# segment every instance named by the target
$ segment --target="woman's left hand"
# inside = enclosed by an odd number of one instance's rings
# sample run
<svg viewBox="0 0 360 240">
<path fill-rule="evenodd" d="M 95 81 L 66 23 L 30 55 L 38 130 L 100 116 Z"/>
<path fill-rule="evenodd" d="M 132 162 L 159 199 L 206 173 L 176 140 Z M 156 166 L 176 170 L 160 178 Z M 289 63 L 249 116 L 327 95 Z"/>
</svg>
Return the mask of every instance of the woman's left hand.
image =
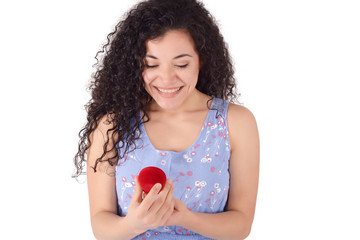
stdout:
<svg viewBox="0 0 360 240">
<path fill-rule="evenodd" d="M 187 217 L 191 212 L 181 200 L 174 198 L 173 197 L 174 203 L 174 210 L 172 214 L 166 223 L 167 226 L 175 225 L 180 226 L 184 226 L 184 222 L 185 224 L 186 222 Z"/>
</svg>

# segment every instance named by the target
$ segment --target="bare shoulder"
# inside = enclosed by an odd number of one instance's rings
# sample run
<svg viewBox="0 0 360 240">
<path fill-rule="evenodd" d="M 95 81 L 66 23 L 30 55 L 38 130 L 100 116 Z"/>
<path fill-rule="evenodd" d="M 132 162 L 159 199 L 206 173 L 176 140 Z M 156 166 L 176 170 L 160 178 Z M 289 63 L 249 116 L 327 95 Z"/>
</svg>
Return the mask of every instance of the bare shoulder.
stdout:
<svg viewBox="0 0 360 240">
<path fill-rule="evenodd" d="M 97 123 L 98 124 L 96 129 L 94 130 L 97 131 L 98 131 L 104 134 L 106 134 L 108 130 L 111 130 L 114 126 L 112 122 L 113 122 L 113 114 L 107 114 L 103 116 Z"/>
<path fill-rule="evenodd" d="M 88 167 L 94 167 L 96 160 L 102 156 L 103 159 L 106 159 L 110 157 L 115 156 L 114 142 L 117 133 L 114 129 L 113 118 L 112 114 L 108 114 L 103 116 L 99 121 L 98 119 L 97 125 L 93 132 L 90 134 L 90 138 L 91 144 L 88 150 Z M 108 165 L 105 161 L 104 164 L 99 164 L 100 170 L 104 167 L 108 168 Z M 103 156 L 105 144 L 108 152 Z"/>
<path fill-rule="evenodd" d="M 256 121 L 255 117 L 251 111 L 247 108 L 243 106 L 231 103 L 229 103 L 228 112 L 228 124 L 233 128 L 245 128 L 256 125 Z"/>
<path fill-rule="evenodd" d="M 228 121 L 235 122 L 238 120 L 239 121 L 255 121 L 255 118 L 252 112 L 247 108 L 241 105 L 233 104 L 234 103 L 229 103 L 228 112 Z"/>
<path fill-rule="evenodd" d="M 231 103 L 230 102 L 228 109 L 228 127 L 230 142 L 231 146 L 235 147 L 240 144 L 244 141 L 252 139 L 258 139 L 258 132 L 257 123 L 254 114 L 247 108 L 243 106 Z"/>
<path fill-rule="evenodd" d="M 113 117 L 111 114 L 107 114 L 105 115 L 97 121 L 96 126 L 94 122 L 93 124 L 93 128 L 94 126 L 95 128 L 91 133 L 89 137 L 91 142 L 94 143 L 94 142 L 104 144 L 107 138 L 107 136 L 110 136 L 112 132 L 111 129 L 115 128 L 112 122 Z"/>
</svg>

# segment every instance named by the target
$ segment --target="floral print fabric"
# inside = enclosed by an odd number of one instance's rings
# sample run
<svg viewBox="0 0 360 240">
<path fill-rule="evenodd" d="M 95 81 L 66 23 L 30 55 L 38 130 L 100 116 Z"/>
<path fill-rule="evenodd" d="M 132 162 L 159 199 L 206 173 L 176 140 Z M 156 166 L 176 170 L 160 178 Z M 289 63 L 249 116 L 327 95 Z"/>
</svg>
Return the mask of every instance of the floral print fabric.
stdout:
<svg viewBox="0 0 360 240">
<path fill-rule="evenodd" d="M 135 177 L 144 167 L 153 166 L 157 167 L 163 170 L 168 178 L 171 178 L 174 183 L 174 197 L 182 200 L 191 211 L 206 213 L 214 213 L 223 212 L 227 201 L 229 186 L 229 173 L 228 169 L 231 149 L 229 142 L 227 124 L 227 115 L 228 101 L 214 98 L 205 122 L 197 139 L 189 148 L 182 152 L 164 151 L 157 150 L 150 141 L 143 125 L 139 129 L 140 139 L 136 143 L 135 150 L 125 154 L 124 158 L 119 159 L 116 169 L 116 188 L 118 201 L 119 215 L 124 216 L 126 215 L 134 191 L 135 181 Z M 179 226 L 165 226 L 150 230 L 136 237 L 135 239 L 209 239 L 188 230 Z"/>
</svg>

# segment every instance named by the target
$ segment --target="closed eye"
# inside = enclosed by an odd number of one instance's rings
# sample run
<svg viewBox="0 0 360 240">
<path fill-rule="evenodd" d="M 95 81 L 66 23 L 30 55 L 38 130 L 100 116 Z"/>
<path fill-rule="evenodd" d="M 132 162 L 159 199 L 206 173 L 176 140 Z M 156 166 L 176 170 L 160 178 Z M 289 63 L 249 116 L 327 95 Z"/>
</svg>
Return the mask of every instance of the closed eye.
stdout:
<svg viewBox="0 0 360 240">
<path fill-rule="evenodd" d="M 146 65 L 146 68 L 155 68 L 159 65 Z"/>
<path fill-rule="evenodd" d="M 183 65 L 177 65 L 175 66 L 181 68 L 185 68 L 189 65 L 187 64 L 185 64 Z"/>
</svg>

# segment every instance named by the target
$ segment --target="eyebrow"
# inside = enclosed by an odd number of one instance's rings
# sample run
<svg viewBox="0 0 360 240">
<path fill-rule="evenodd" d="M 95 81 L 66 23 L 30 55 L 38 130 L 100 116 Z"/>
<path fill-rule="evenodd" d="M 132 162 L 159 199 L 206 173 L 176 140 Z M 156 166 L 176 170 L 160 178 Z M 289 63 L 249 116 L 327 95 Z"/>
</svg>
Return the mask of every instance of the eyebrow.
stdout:
<svg viewBox="0 0 360 240">
<path fill-rule="evenodd" d="M 192 56 L 188 54 L 183 54 L 179 55 L 173 58 L 174 59 L 178 59 L 184 57 L 191 57 L 192 59 Z M 146 55 L 146 58 L 158 59 L 158 58 L 152 55 Z"/>
</svg>

